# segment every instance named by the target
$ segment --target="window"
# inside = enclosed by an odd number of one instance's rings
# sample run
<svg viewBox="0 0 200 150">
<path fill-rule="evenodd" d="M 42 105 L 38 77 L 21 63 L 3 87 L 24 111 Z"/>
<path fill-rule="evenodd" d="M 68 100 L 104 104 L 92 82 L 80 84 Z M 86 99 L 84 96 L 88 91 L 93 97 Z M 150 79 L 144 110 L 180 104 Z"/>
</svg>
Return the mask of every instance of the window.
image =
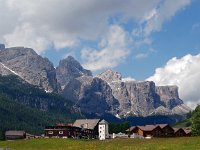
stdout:
<svg viewBox="0 0 200 150">
<path fill-rule="evenodd" d="M 59 134 L 63 134 L 63 131 L 59 131 Z"/>
<path fill-rule="evenodd" d="M 48 131 L 48 134 L 53 134 L 53 131 Z"/>
</svg>

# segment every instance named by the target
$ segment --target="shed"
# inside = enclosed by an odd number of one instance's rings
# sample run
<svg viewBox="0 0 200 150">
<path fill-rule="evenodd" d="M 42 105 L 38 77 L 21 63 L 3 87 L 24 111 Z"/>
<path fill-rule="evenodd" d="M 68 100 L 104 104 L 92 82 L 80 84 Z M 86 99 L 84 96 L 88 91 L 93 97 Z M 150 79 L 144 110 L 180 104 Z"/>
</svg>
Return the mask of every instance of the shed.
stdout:
<svg viewBox="0 0 200 150">
<path fill-rule="evenodd" d="M 6 130 L 5 135 L 6 140 L 12 140 L 21 139 L 25 139 L 26 138 L 26 134 L 25 131 L 21 131 L 9 130 L 11 131 L 7 131 Z"/>
</svg>

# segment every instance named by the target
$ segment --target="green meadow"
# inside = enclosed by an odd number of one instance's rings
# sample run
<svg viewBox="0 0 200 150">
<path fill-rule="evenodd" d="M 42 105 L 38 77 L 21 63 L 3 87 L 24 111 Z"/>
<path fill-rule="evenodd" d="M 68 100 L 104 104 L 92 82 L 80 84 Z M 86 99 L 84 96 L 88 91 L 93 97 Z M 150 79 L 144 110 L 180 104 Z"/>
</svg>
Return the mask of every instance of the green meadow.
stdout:
<svg viewBox="0 0 200 150">
<path fill-rule="evenodd" d="M 129 150 L 200 150 L 200 137 L 185 137 L 183 138 L 166 138 L 144 139 L 113 139 L 104 141 L 94 140 L 89 140 L 67 139 L 39 139 L 27 140 L 7 141 L 1 141 L 0 144 L 0 148 L 10 148 L 10 150 L 116 150 L 120 149 Z"/>
</svg>

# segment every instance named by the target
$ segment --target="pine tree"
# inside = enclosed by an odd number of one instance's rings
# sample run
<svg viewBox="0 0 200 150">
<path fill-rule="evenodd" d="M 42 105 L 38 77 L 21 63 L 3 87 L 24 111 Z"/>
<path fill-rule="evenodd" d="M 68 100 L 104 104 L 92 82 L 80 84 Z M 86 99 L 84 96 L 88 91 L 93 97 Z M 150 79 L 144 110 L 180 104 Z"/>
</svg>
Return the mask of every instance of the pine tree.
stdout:
<svg viewBox="0 0 200 150">
<path fill-rule="evenodd" d="M 200 134 L 200 105 L 198 105 L 195 109 L 192 114 L 192 135 L 195 136 L 199 136 Z"/>
</svg>

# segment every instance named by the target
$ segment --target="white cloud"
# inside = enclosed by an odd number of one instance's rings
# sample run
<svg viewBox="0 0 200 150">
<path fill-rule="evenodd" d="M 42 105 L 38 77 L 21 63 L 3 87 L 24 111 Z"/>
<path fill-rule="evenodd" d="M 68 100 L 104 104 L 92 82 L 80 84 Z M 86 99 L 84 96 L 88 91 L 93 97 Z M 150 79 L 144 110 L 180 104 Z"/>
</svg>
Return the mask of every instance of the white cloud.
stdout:
<svg viewBox="0 0 200 150">
<path fill-rule="evenodd" d="M 193 56 L 189 54 L 179 59 L 175 57 L 169 60 L 165 66 L 161 68 L 157 68 L 154 75 L 148 78 L 147 80 L 153 81 L 158 85 L 177 85 L 179 88 L 179 92 L 180 96 L 184 101 L 186 104 L 192 108 L 193 108 L 197 105 L 196 104 L 200 103 L 200 96 L 199 92 L 200 88 L 200 65 L 199 67 L 200 61 L 200 54 Z"/>
<path fill-rule="evenodd" d="M 171 0 L 165 0 L 158 5 L 156 10 L 154 10 L 150 11 L 148 17 L 145 17 L 144 20 L 146 23 L 144 29 L 144 35 L 148 37 L 152 32 L 156 31 L 160 31 L 162 27 L 162 24 L 167 21 L 171 19 L 178 11 L 182 9 L 186 6 L 192 1 L 190 0 L 181 0 L 177 1 Z"/>
<path fill-rule="evenodd" d="M 140 46 L 144 44 L 150 45 L 151 44 L 153 40 L 151 36 L 152 33 L 155 32 L 161 31 L 162 27 L 165 22 L 170 20 L 177 12 L 183 9 L 188 5 L 190 4 L 191 0 L 182 0 L 178 1 L 170 0 L 160 0 L 155 6 L 152 10 L 147 11 L 144 14 L 143 18 L 140 19 L 140 22 L 137 28 L 135 28 L 132 30 L 132 34 L 136 44 L 134 45 L 139 46 Z"/>
<path fill-rule="evenodd" d="M 138 60 L 143 59 L 148 57 L 150 55 L 147 53 L 140 53 L 136 55 L 135 58 L 136 59 Z"/>
<path fill-rule="evenodd" d="M 28 47 L 35 48 L 36 52 L 38 53 L 42 53 L 44 49 L 48 48 L 49 42 L 46 38 L 42 36 L 37 36 L 41 34 L 36 31 L 30 24 L 24 24 L 23 26 L 17 27 L 15 29 L 13 33 L 12 34 L 8 34 L 4 36 L 5 40 L 7 44 L 7 46 L 23 46 Z"/>
<path fill-rule="evenodd" d="M 93 71 L 98 70 L 116 67 L 129 53 L 130 51 L 130 49 L 128 49 L 128 44 L 129 40 L 127 34 L 120 26 L 114 25 L 113 26 L 112 25 L 104 38 L 103 38 L 99 44 L 99 47 L 102 49 L 97 49 L 85 48 L 81 51 L 81 55 L 82 57 L 86 62 L 84 65 L 84 67 Z"/>
<path fill-rule="evenodd" d="M 14 46 L 21 46 L 30 47 L 36 50 L 40 54 L 45 52 L 48 48 L 53 46 L 57 50 L 64 48 L 75 48 L 84 45 L 81 40 L 91 40 L 99 44 L 97 49 L 87 48 L 81 51 L 82 57 L 85 61 L 85 66 L 92 70 L 100 70 L 106 68 L 112 68 L 117 66 L 121 62 L 131 53 L 127 46 L 130 39 L 132 39 L 132 49 L 140 46 L 144 44 L 151 44 L 153 40 L 151 38 L 151 33 L 155 31 L 160 31 L 164 22 L 171 18 L 180 10 L 190 3 L 191 0 L 183 0 L 179 1 L 169 0 L 128 0 L 124 1 L 120 0 L 80 0 L 82 1 L 69 0 L 0 0 L 0 20 L 4 20 L 1 22 L 0 35 L 0 41 L 5 43 L 7 47 Z M 139 26 L 134 28 L 132 33 L 126 33 L 123 24 L 131 20 Z M 114 23 L 110 24 L 110 18 L 114 18 Z M 140 59 L 146 55 L 139 55 Z M 83 47 L 89 47 L 87 45 Z"/>
<path fill-rule="evenodd" d="M 135 79 L 129 76 L 125 78 L 122 78 L 123 83 L 124 82 L 131 81 L 137 81 Z"/>
<path fill-rule="evenodd" d="M 5 21 L 1 22 L 0 36 L 0 40 L 8 46 L 13 46 L 12 43 L 15 45 L 23 45 L 31 47 L 37 50 L 37 52 L 41 53 L 51 45 L 55 46 L 56 49 L 67 47 L 73 47 L 79 44 L 79 40 L 80 38 L 84 39 L 95 40 L 101 36 L 105 33 L 109 27 L 108 18 L 114 15 L 122 14 L 122 18 L 118 21 L 120 22 L 130 18 L 137 19 L 142 18 L 145 12 L 153 9 L 158 2 L 158 0 L 152 0 L 148 2 L 144 0 L 127 0 L 125 4 L 122 0 L 100 0 L 102 1 L 86 0 L 77 1 L 71 0 L 67 1 L 63 0 L 6 0 L 0 0 L 0 19 Z M 14 40 L 16 37 L 21 37 L 16 40 Z M 41 41 L 45 41 L 43 45 Z"/>
<path fill-rule="evenodd" d="M 106 32 L 110 26 L 108 23 L 108 18 L 119 14 L 122 16 L 117 19 L 117 24 L 133 19 L 137 22 L 146 22 L 145 32 L 150 32 L 157 29 L 158 26 L 161 26 L 164 21 L 174 15 L 176 11 L 185 6 L 190 1 L 188 0 L 175 1 L 169 0 L 147 0 L 126 0 L 126 2 L 119 0 L 100 0 L 102 1 L 86 0 L 77 1 L 71 0 L 66 1 L 64 0 L 7 0 L 0 0 L 0 19 L 5 21 L 1 22 L 0 36 L 0 40 L 4 42 L 9 46 L 11 46 L 13 42 L 16 45 L 23 45 L 35 48 L 39 53 L 48 48 L 49 45 L 53 45 L 57 49 L 76 46 L 79 42 L 79 38 L 92 40 L 96 40 Z M 19 38 L 15 41 L 14 39 L 19 36 Z M 27 31 L 23 31 L 25 26 Z M 42 45 L 41 41 L 46 41 Z M 29 25 L 29 29 L 27 29 L 27 24 Z M 31 32 L 31 34 L 27 34 L 27 32 Z"/>
</svg>

